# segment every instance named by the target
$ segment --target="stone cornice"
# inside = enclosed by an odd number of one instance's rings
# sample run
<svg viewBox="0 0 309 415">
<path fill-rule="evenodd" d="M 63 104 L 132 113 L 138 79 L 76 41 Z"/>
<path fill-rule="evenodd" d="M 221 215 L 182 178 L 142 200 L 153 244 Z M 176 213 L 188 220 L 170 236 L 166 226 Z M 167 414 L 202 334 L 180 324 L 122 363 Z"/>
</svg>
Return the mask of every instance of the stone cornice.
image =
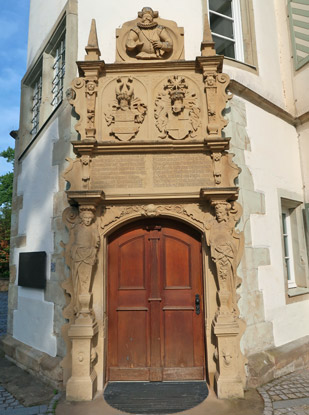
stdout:
<svg viewBox="0 0 309 415">
<path fill-rule="evenodd" d="M 156 141 L 154 142 L 137 142 L 139 141 L 131 142 L 121 142 L 117 143 L 113 142 L 96 143 L 90 142 L 86 142 L 86 140 L 72 141 L 75 154 L 79 155 L 92 153 L 93 154 L 128 153 L 140 153 L 185 152 L 206 152 L 211 150 L 217 145 L 219 152 L 227 148 L 230 138 L 226 138 L 225 139 L 215 141 L 207 140 L 203 142 L 184 142 L 180 143 Z"/>
<path fill-rule="evenodd" d="M 235 80 L 231 80 L 229 86 L 229 90 L 234 94 L 250 102 L 268 112 L 280 118 L 286 122 L 296 127 L 305 123 L 309 121 L 309 111 L 301 115 L 302 116 L 295 117 L 290 113 L 278 106 L 259 94 L 249 88 Z"/>
</svg>

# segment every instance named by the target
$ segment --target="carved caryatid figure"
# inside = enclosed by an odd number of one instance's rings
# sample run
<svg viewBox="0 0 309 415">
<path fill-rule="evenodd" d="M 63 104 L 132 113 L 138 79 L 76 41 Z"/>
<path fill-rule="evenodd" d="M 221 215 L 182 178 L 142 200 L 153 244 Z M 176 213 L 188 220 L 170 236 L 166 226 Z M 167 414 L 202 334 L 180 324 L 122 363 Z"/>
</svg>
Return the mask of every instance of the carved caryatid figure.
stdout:
<svg viewBox="0 0 309 415">
<path fill-rule="evenodd" d="M 162 59 L 166 53 L 172 51 L 173 43 L 171 38 L 168 33 L 167 29 L 153 20 L 158 17 L 158 12 L 154 11 L 149 7 L 145 7 L 137 14 L 140 19 L 135 27 L 131 29 L 126 44 L 126 49 L 130 52 L 135 51 L 137 59 Z"/>
<path fill-rule="evenodd" d="M 146 105 L 142 103 L 140 99 L 135 97 L 134 94 L 133 79 L 130 77 L 126 79 L 118 78 L 116 87 L 115 89 L 116 99 L 110 106 L 110 111 L 105 113 L 105 118 L 108 126 L 112 125 L 110 134 L 122 141 L 127 141 L 133 138 L 137 133 L 145 117 L 147 109 Z"/>
<path fill-rule="evenodd" d="M 74 306 L 74 313 L 77 314 L 81 311 L 81 306 L 83 302 L 82 297 L 84 296 L 89 297 L 92 272 L 93 266 L 95 265 L 97 258 L 97 253 L 100 243 L 100 239 L 97 227 L 94 221 L 94 215 L 93 210 L 80 208 L 79 219 L 76 224 L 72 226 L 70 233 L 70 238 L 71 242 L 70 247 L 70 258 L 74 299 L 73 308 Z"/>
<path fill-rule="evenodd" d="M 208 244 L 211 248 L 211 256 L 216 265 L 219 287 L 220 309 L 220 314 L 235 314 L 237 309 L 236 290 L 240 283 L 240 279 L 237 275 L 237 268 L 242 254 L 243 246 L 243 233 L 237 232 L 235 228 L 236 223 L 241 215 L 241 208 L 239 204 L 235 202 L 230 203 L 223 201 L 213 203 L 215 210 L 216 219 L 206 225 L 206 231 Z"/>
<path fill-rule="evenodd" d="M 180 76 L 175 75 L 167 80 L 167 82 L 164 86 L 165 92 L 158 94 L 155 104 L 155 112 L 156 126 L 160 132 L 160 138 L 164 138 L 168 137 L 177 140 L 181 140 L 189 136 L 193 138 L 197 135 L 197 131 L 200 125 L 200 109 L 197 104 L 197 99 L 196 94 L 188 91 L 189 88 L 185 78 Z"/>
</svg>

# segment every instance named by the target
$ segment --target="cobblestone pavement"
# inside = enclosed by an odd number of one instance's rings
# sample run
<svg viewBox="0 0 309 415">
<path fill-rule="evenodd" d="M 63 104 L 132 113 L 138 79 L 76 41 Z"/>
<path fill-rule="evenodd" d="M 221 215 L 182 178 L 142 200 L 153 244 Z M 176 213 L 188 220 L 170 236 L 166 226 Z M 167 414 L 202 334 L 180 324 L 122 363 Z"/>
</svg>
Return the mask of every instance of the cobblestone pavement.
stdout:
<svg viewBox="0 0 309 415">
<path fill-rule="evenodd" d="M 19 403 L 19 402 L 13 395 L 8 392 L 0 385 L 0 415 L 35 415 L 50 414 L 54 414 L 54 410 L 57 403 L 61 396 L 61 393 L 56 394 L 51 400 L 48 405 L 39 405 L 30 407 L 26 407 Z"/>
<path fill-rule="evenodd" d="M 0 336 L 2 336 L 6 334 L 7 328 L 7 324 L 8 304 L 8 292 L 0 292 Z"/>
<path fill-rule="evenodd" d="M 269 383 L 258 389 L 259 392 L 263 398 L 265 404 L 264 415 L 283 415 L 287 414 L 292 415 L 309 415 L 309 369 L 304 369 L 284 376 Z"/>
</svg>

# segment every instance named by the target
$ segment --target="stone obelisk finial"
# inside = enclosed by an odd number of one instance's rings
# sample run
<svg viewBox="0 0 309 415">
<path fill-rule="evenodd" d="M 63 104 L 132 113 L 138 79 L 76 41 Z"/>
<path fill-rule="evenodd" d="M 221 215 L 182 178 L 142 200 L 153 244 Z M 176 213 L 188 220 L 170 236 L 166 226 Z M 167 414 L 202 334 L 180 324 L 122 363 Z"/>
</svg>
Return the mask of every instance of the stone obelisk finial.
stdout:
<svg viewBox="0 0 309 415">
<path fill-rule="evenodd" d="M 98 44 L 97 32 L 96 27 L 96 23 L 95 19 L 92 19 L 90 31 L 87 45 L 85 48 L 87 55 L 85 55 L 85 60 L 88 61 L 100 60 L 100 57 L 101 53 Z"/>
<path fill-rule="evenodd" d="M 207 13 L 206 14 L 205 12 L 204 17 L 203 39 L 203 40 L 201 44 L 201 56 L 212 56 L 216 55 L 216 54 L 215 47 L 214 49 L 215 44 L 213 40 L 209 23 Z"/>
</svg>

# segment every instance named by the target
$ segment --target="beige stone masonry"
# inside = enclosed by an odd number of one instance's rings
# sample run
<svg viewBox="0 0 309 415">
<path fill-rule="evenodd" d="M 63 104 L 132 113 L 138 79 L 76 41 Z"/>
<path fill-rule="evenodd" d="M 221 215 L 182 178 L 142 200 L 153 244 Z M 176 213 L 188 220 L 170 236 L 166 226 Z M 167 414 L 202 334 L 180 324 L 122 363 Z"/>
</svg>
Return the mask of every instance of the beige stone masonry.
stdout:
<svg viewBox="0 0 309 415">
<path fill-rule="evenodd" d="M 61 359 L 60 357 L 52 357 L 45 353 L 35 349 L 15 339 L 10 335 L 6 335 L 1 342 L 1 346 L 6 356 L 21 368 L 39 377 L 44 381 L 58 389 L 63 387 L 62 369 L 60 365 Z"/>
</svg>

